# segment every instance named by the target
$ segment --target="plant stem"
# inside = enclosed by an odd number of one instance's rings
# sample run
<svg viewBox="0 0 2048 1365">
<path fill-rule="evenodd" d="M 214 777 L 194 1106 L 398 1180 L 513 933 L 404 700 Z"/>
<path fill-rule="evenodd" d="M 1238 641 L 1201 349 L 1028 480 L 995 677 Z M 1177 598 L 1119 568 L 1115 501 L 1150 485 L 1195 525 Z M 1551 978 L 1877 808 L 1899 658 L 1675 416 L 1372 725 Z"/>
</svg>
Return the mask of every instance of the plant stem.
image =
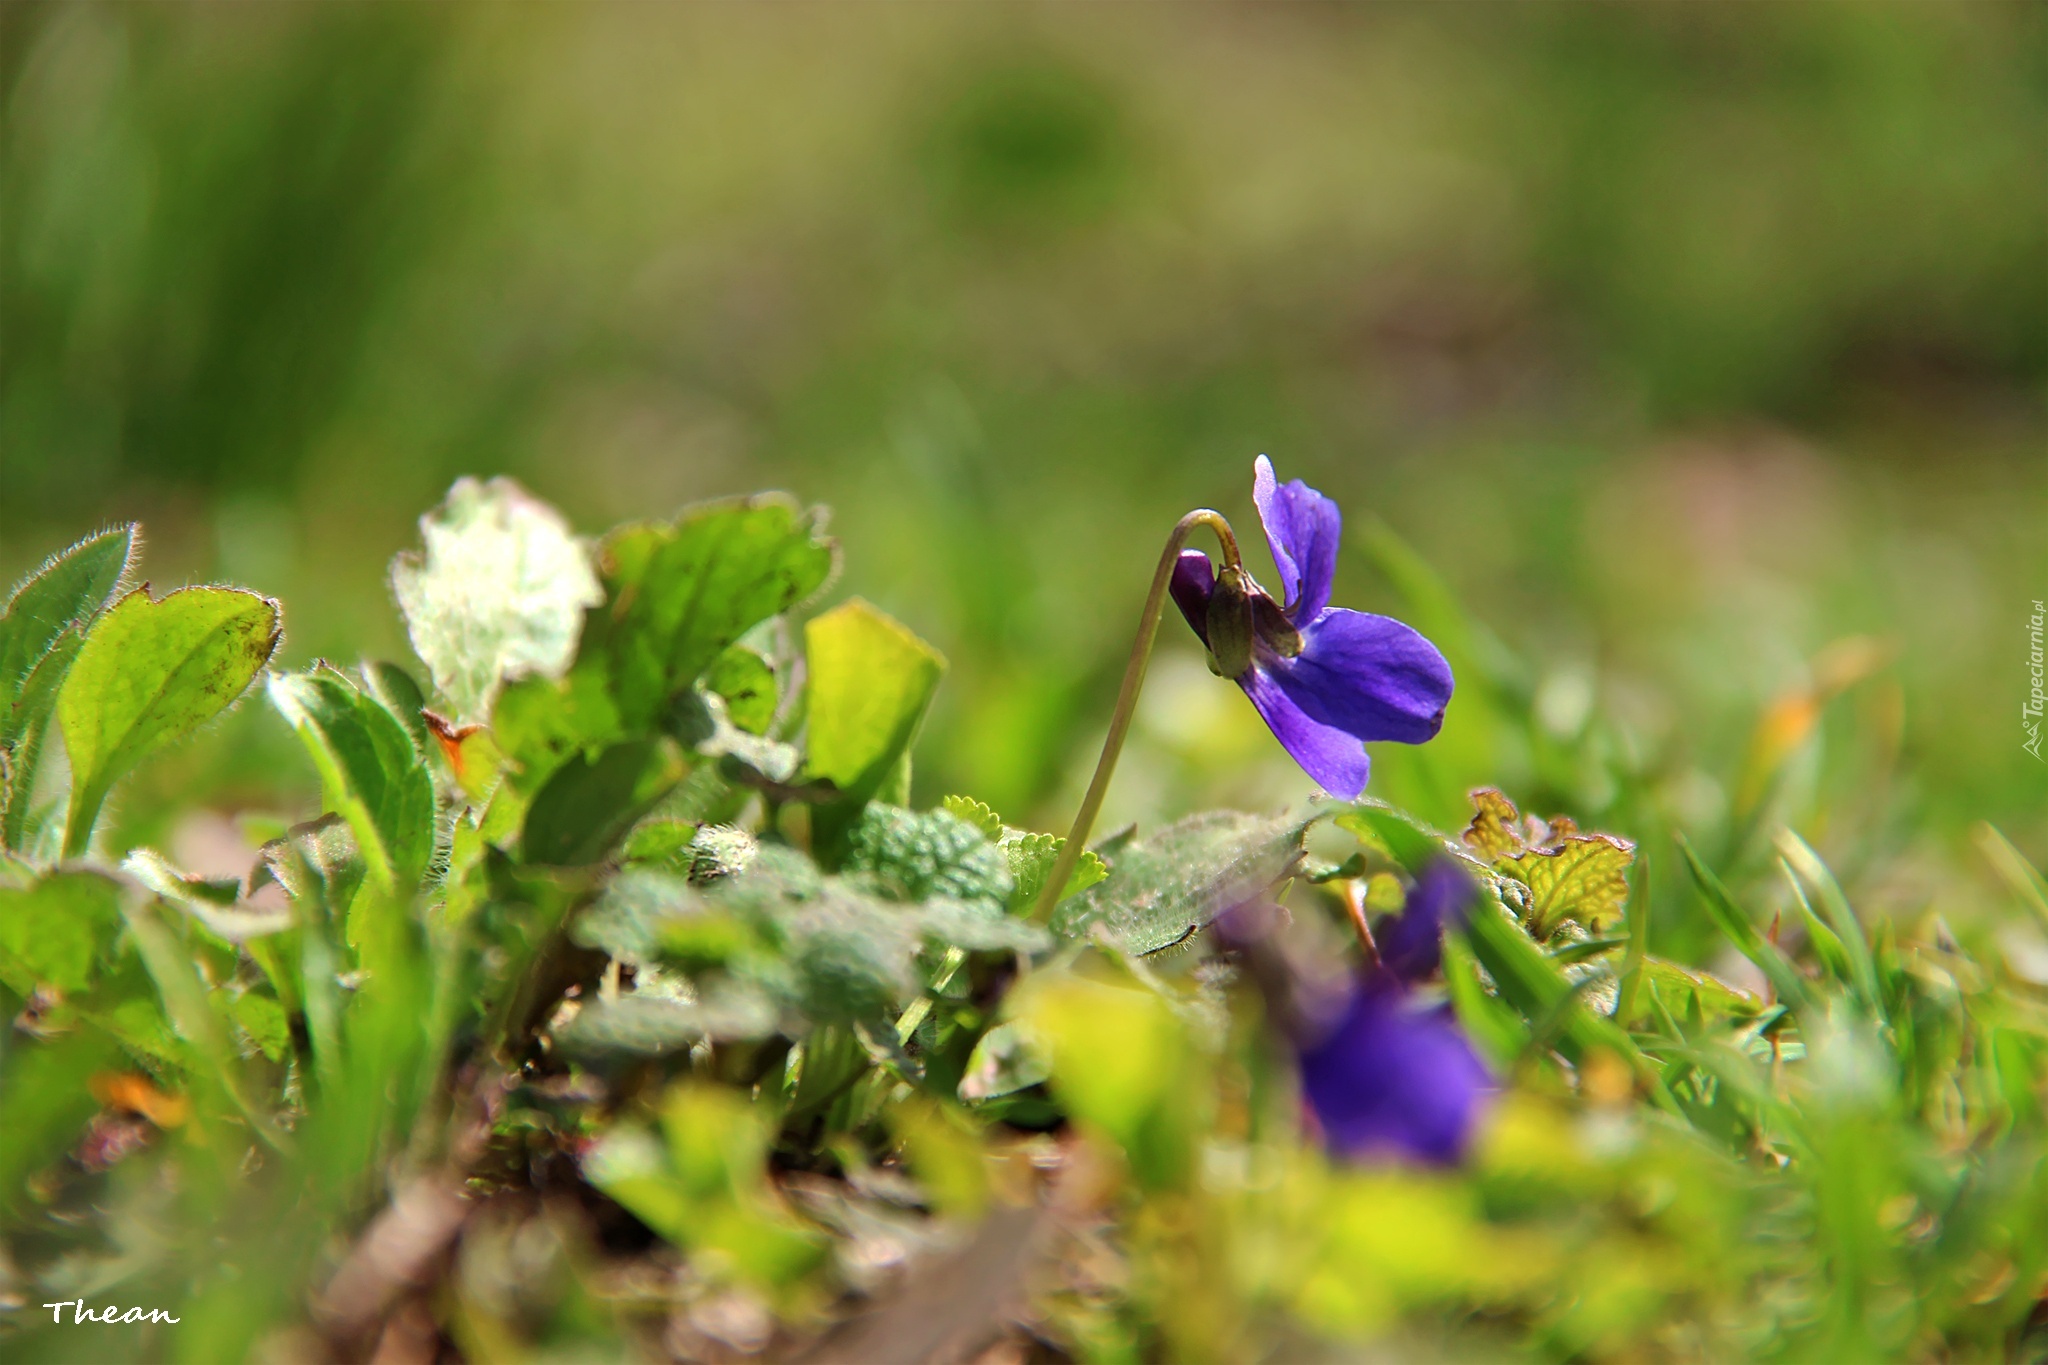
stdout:
<svg viewBox="0 0 2048 1365">
<path fill-rule="evenodd" d="M 1237 543 L 1228 521 L 1211 509 L 1195 509 L 1181 518 L 1169 535 L 1151 583 L 1098 764 L 1064 845 L 1030 915 L 1033 921 L 1047 922 L 1076 866 L 1098 813 L 1134 714 L 1173 570 L 1184 544 L 1197 527 L 1208 526 L 1218 537 L 1225 567 L 1233 570 L 1242 564 Z"/>
</svg>

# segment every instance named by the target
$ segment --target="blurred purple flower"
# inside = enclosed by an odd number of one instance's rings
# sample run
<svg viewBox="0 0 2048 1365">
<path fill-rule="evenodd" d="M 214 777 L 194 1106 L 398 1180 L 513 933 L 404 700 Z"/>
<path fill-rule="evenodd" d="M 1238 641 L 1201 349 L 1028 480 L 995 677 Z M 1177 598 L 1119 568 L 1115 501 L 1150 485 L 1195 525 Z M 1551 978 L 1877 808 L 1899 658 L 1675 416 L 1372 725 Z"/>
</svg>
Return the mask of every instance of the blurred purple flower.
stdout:
<svg viewBox="0 0 2048 1365">
<path fill-rule="evenodd" d="M 1410 998 L 1409 987 L 1435 974 L 1441 963 L 1443 929 L 1461 924 L 1476 892 L 1474 882 L 1447 858 L 1422 869 L 1401 914 L 1381 929 L 1379 967 L 1355 981 L 1341 1008 L 1324 1026 L 1297 1040 L 1304 1094 L 1331 1151 L 1348 1158 L 1393 1155 L 1438 1164 L 1453 1164 L 1462 1157 L 1491 1079 L 1445 1008 L 1419 1008 Z"/>
<path fill-rule="evenodd" d="M 1416 879 L 1400 915 L 1382 921 L 1376 933 L 1382 968 L 1402 983 L 1414 984 L 1436 974 L 1441 962 L 1443 929 L 1462 926 L 1476 889 L 1472 879 L 1447 857 L 1428 865 Z"/>
<path fill-rule="evenodd" d="M 1370 769 L 1364 741 L 1424 742 L 1438 733 L 1454 685 L 1451 671 L 1439 651 L 1420 633 L 1393 618 L 1328 606 L 1342 522 L 1337 504 L 1299 480 L 1279 485 L 1268 458 L 1256 460 L 1254 497 L 1279 576 L 1286 604 L 1274 601 L 1241 567 L 1226 566 L 1220 575 L 1204 552 L 1183 550 L 1169 584 L 1176 603 L 1207 647 L 1218 672 L 1238 682 L 1285 749 L 1313 779 L 1335 796 L 1351 799 L 1364 789 Z"/>
<path fill-rule="evenodd" d="M 1331 1151 L 1345 1158 L 1399 1156 L 1434 1164 L 1454 1164 L 1463 1157 L 1491 1079 L 1444 1007 L 1418 1008 L 1399 984 L 1385 976 L 1360 983 L 1330 1031 L 1299 1054 L 1304 1096 Z"/>
</svg>

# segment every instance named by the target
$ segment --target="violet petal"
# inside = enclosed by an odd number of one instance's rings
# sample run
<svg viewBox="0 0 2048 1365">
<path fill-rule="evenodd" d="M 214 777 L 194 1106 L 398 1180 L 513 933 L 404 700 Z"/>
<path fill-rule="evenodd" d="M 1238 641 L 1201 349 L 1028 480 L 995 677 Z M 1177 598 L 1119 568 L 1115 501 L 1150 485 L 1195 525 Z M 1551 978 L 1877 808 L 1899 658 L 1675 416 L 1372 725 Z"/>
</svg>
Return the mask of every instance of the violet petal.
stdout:
<svg viewBox="0 0 2048 1365">
<path fill-rule="evenodd" d="M 1337 503 L 1298 479 L 1279 485 L 1268 457 L 1260 455 L 1255 464 L 1254 499 L 1278 570 L 1288 612 L 1298 625 L 1315 619 L 1328 604 L 1334 578 L 1342 521 Z"/>
<path fill-rule="evenodd" d="M 1420 633 L 1393 618 L 1332 607 L 1303 628 L 1303 652 L 1292 660 L 1265 654 L 1257 664 L 1308 718 L 1368 741 L 1425 742 L 1438 732 L 1454 686 L 1450 668 L 1439 651 Z"/>
<path fill-rule="evenodd" d="M 1215 579 L 1213 567 L 1207 555 L 1198 550 L 1184 549 L 1179 554 L 1169 579 L 1169 592 L 1190 626 L 1207 646 L 1206 624 L 1209 601 L 1214 589 Z"/>
<path fill-rule="evenodd" d="M 1311 719 L 1259 664 L 1237 681 L 1283 747 L 1305 772 L 1332 795 L 1347 800 L 1355 798 L 1366 786 L 1370 764 L 1362 743 L 1346 730 Z"/>
</svg>

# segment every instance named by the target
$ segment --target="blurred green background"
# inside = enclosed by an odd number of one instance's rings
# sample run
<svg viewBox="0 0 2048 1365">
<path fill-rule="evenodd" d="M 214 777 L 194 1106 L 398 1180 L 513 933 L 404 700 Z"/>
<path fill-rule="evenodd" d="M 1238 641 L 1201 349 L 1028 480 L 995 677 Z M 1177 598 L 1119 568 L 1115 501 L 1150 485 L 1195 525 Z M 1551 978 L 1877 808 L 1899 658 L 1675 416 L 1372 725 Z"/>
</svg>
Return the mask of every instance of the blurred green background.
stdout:
<svg viewBox="0 0 2048 1365">
<path fill-rule="evenodd" d="M 920 751 L 919 799 L 959 789 L 1047 827 L 1062 824 L 1088 771 L 1159 540 L 1182 510 L 1214 504 L 1249 531 L 1253 455 L 1338 496 L 1350 521 L 1338 601 L 1402 613 L 1449 641 L 1462 691 L 1437 745 L 1380 754 L 1373 789 L 1448 824 L 1474 784 L 1651 840 L 1675 824 L 1736 859 L 1761 810 L 1804 828 L 1877 906 L 1967 916 L 1970 893 L 1934 879 L 1984 818 L 2048 861 L 2048 769 L 2021 750 L 2028 614 L 2048 589 L 2048 7 L 1972 4 L 960 6 L 11 4 L 0 8 L 0 570 L 10 577 L 101 521 L 144 520 L 152 583 L 232 579 L 286 600 L 288 659 L 405 653 L 383 570 L 456 474 L 514 474 L 590 531 L 706 497 L 780 486 L 834 507 L 843 579 L 942 647 L 954 665 Z M 1274 805 L 1307 787 L 1172 622 L 1108 823 L 1214 804 Z M 298 808 L 313 796 L 285 729 L 253 707 L 151 767 L 122 800 L 128 839 L 196 789 L 226 807 Z M 1405 543 L 1464 607 L 1418 591 Z"/>
</svg>

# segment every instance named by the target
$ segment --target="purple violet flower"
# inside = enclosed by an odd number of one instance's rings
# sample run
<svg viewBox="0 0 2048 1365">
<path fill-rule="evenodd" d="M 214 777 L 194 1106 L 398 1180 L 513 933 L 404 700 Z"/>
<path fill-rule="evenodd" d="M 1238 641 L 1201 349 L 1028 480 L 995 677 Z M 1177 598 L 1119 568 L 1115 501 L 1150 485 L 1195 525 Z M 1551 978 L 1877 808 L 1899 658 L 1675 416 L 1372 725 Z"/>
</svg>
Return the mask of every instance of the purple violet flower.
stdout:
<svg viewBox="0 0 2048 1365">
<path fill-rule="evenodd" d="M 1254 496 L 1286 601 L 1277 603 L 1240 567 L 1226 566 L 1220 575 L 1204 552 L 1183 550 L 1169 584 L 1174 600 L 1205 645 L 1218 672 L 1238 682 L 1284 748 L 1331 795 L 1351 799 L 1363 790 L 1370 770 L 1364 741 L 1425 742 L 1438 732 L 1454 686 L 1451 670 L 1439 651 L 1415 629 L 1388 617 L 1328 606 L 1342 524 L 1337 504 L 1299 480 L 1278 484 L 1270 462 L 1263 454 L 1256 460 Z"/>
<path fill-rule="evenodd" d="M 1380 968 L 1355 981 L 1333 1018 L 1297 1041 L 1304 1096 L 1321 1129 L 1326 1145 L 1337 1155 L 1356 1158 L 1393 1155 L 1436 1164 L 1452 1164 L 1462 1158 L 1492 1079 L 1445 1007 L 1422 1007 L 1411 1001 L 1409 987 L 1435 974 L 1441 963 L 1441 932 L 1462 922 L 1477 891 L 1470 878 L 1448 859 L 1425 867 L 1409 894 L 1406 907 L 1380 934 Z"/>
</svg>

